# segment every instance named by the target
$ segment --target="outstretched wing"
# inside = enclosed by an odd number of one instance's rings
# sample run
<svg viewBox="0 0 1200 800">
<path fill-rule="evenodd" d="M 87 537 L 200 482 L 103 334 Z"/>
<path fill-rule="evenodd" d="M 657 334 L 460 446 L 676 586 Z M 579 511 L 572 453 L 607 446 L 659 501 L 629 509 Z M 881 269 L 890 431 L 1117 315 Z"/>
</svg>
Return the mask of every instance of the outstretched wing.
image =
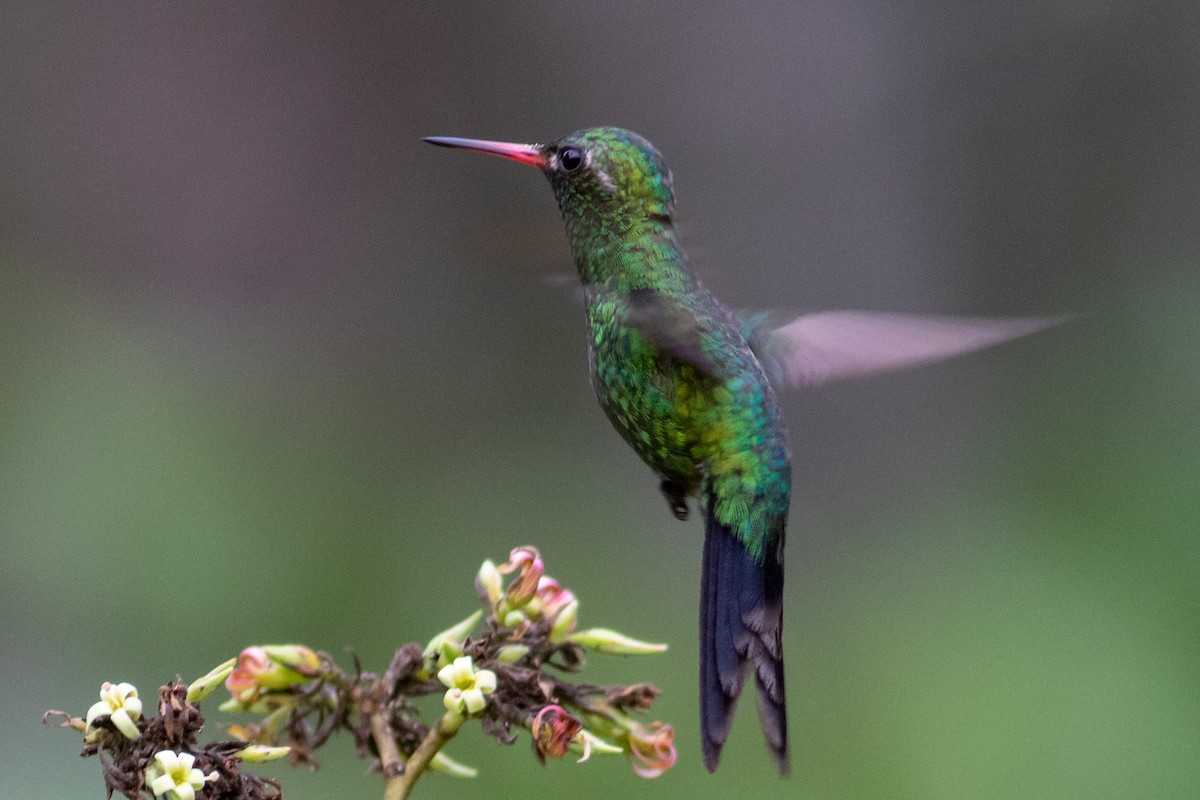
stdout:
<svg viewBox="0 0 1200 800">
<path fill-rule="evenodd" d="M 1067 319 L 1067 315 L 1040 317 L 991 319 L 985 318 L 949 317 L 866 311 L 832 311 L 802 316 L 774 330 L 753 332 L 747 337 L 758 358 L 775 381 L 792 386 L 816 386 L 840 379 L 882 373 L 932 362 L 979 349 L 1048 328 Z"/>
</svg>

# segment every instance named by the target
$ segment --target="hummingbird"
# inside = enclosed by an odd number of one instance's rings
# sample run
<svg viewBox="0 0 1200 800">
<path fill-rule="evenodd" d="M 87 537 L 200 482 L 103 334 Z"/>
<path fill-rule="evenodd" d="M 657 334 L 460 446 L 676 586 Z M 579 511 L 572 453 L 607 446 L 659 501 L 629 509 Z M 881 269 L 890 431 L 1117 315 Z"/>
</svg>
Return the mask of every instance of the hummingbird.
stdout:
<svg viewBox="0 0 1200 800">
<path fill-rule="evenodd" d="M 549 180 L 561 213 L 583 291 L 592 387 L 609 422 L 655 474 L 671 512 L 682 521 L 689 517 L 689 499 L 695 498 L 704 522 L 699 631 L 700 727 L 704 764 L 710 772 L 716 770 L 748 669 L 753 671 L 763 738 L 783 775 L 789 767 L 782 633 L 785 530 L 791 494 L 791 472 L 787 433 L 774 386 L 816 386 L 833 380 L 915 366 L 993 344 L 1051 326 L 1062 317 L 987 319 L 853 311 L 821 312 L 772 329 L 762 315 L 739 315 L 722 304 L 701 283 L 687 260 L 676 228 L 673 177 L 658 149 L 640 135 L 618 127 L 585 128 L 546 144 L 523 144 L 453 137 L 425 137 L 430 144 L 482 152 L 538 168 Z"/>
</svg>

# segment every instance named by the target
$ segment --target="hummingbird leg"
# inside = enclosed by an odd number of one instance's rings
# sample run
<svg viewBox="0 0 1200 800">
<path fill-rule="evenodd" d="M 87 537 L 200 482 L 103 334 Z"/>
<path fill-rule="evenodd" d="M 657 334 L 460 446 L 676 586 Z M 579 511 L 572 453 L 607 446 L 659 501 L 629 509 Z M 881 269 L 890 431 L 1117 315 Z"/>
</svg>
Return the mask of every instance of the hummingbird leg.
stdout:
<svg viewBox="0 0 1200 800">
<path fill-rule="evenodd" d="M 680 520 L 687 520 L 689 515 L 686 490 L 680 485 L 664 477 L 660 484 L 660 489 L 665 497 L 674 516 Z"/>
</svg>

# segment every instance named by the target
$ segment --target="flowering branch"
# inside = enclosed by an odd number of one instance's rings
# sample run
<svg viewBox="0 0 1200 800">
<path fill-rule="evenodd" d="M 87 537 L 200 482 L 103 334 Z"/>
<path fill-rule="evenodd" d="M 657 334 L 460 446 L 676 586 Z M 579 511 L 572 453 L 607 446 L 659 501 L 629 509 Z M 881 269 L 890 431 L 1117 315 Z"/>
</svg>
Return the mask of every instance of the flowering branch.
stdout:
<svg viewBox="0 0 1200 800">
<path fill-rule="evenodd" d="M 484 607 L 431 639 L 423 648 L 414 642 L 399 647 L 382 676 L 364 671 L 356 658 L 352 670 L 341 669 L 330 656 L 301 645 L 252 646 L 192 683 L 170 682 L 159 690 L 157 715 L 148 716 L 135 687 L 128 683 L 103 683 L 99 699 L 82 718 L 51 710 L 43 717 L 62 716 L 62 725 L 84 734 L 83 756 L 99 755 L 106 789 L 130 797 L 164 797 L 174 800 L 277 800 L 283 796 L 278 783 L 245 770 L 245 765 L 286 757 L 292 765 L 317 766 L 316 752 L 338 731 L 350 732 L 359 751 L 385 779 L 385 800 L 405 800 L 427 769 L 458 777 L 474 777 L 475 770 L 445 755 L 444 748 L 466 722 L 477 719 L 485 733 L 511 745 L 521 729 L 528 730 L 537 761 L 578 753 L 582 763 L 594 754 L 625 753 L 638 776 L 655 778 L 675 764 L 672 726 L 636 721 L 635 716 L 649 708 L 659 691 L 650 684 L 604 687 L 568 680 L 585 667 L 587 652 L 631 654 L 661 653 L 667 646 L 640 641 L 604 627 L 576 630 L 580 604 L 574 593 L 547 575 L 537 549 L 521 546 L 501 565 L 486 560 L 476 575 L 476 590 Z M 227 739 L 201 745 L 197 740 L 205 721 L 198 705 L 224 683 L 231 697 L 218 710 L 256 714 L 254 723 L 226 726 Z M 432 726 L 421 723 L 417 699 L 440 693 L 445 712 Z"/>
</svg>

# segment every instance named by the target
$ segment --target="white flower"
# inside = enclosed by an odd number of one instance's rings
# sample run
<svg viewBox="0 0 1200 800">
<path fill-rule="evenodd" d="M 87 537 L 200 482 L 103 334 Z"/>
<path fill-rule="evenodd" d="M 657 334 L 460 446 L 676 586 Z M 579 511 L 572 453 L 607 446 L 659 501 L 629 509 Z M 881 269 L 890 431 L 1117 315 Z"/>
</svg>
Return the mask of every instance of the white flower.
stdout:
<svg viewBox="0 0 1200 800">
<path fill-rule="evenodd" d="M 86 730 L 88 734 L 94 733 L 93 724 L 96 720 L 107 716 L 118 730 L 129 739 L 136 740 L 140 734 L 135 721 L 140 718 L 142 711 L 142 702 L 138 697 L 136 688 L 130 683 L 123 682 L 115 685 L 106 681 L 102 686 L 100 694 L 101 700 L 91 706 L 86 715 Z"/>
<path fill-rule="evenodd" d="M 487 669 L 477 670 L 473 668 L 471 656 L 463 656 L 455 659 L 453 663 L 442 668 L 438 673 L 439 680 L 449 688 L 444 697 L 444 705 L 449 711 L 470 714 L 477 713 L 486 706 L 486 696 L 496 689 L 496 674 Z"/>
<path fill-rule="evenodd" d="M 216 780 L 218 775 L 215 771 L 205 775 L 200 769 L 192 767 L 196 758 L 191 754 L 164 750 L 156 753 L 154 762 L 146 771 L 146 782 L 151 792 L 156 796 L 169 794 L 176 800 L 194 800 L 196 793 L 208 781 Z"/>
</svg>

